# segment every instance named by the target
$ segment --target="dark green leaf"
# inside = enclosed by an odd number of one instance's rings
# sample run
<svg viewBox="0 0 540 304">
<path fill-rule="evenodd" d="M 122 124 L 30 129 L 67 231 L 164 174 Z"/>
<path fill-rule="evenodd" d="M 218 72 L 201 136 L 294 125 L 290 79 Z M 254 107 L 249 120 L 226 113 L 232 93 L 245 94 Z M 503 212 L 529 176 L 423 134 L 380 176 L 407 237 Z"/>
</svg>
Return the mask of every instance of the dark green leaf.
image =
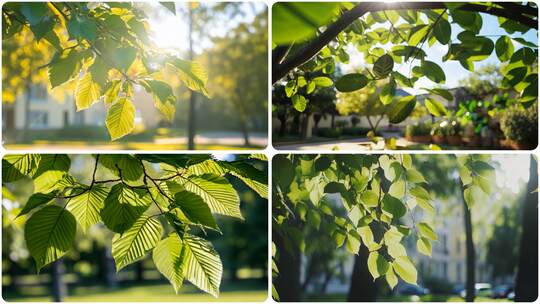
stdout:
<svg viewBox="0 0 540 304">
<path fill-rule="evenodd" d="M 368 82 L 368 78 L 365 75 L 357 73 L 353 73 L 351 74 L 347 74 L 338 79 L 336 83 L 336 89 L 341 92 L 350 92 L 358 90 L 366 86 Z"/>
</svg>

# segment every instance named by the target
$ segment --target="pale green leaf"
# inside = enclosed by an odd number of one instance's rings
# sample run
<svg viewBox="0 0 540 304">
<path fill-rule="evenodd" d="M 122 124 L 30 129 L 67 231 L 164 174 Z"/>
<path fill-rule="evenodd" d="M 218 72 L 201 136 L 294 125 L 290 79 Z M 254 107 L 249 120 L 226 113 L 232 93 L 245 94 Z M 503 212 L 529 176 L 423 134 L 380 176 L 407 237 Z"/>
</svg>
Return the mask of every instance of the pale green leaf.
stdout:
<svg viewBox="0 0 540 304">
<path fill-rule="evenodd" d="M 417 279 L 417 272 L 415 267 L 407 256 L 402 256 L 397 258 L 396 258 L 393 263 L 393 267 L 396 272 L 405 282 L 416 285 Z"/>
<path fill-rule="evenodd" d="M 108 195 L 109 189 L 106 187 L 98 185 L 94 185 L 88 190 L 80 195 L 73 197 L 68 203 L 66 207 L 75 217 L 85 233 L 90 226 L 100 221 L 100 212 L 104 205 L 104 202 Z"/>
<path fill-rule="evenodd" d="M 153 250 L 152 256 L 154 264 L 159 272 L 168 279 L 172 286 L 177 294 L 182 285 L 184 278 L 185 266 L 184 261 L 185 253 L 185 249 L 181 240 L 177 233 L 171 233 L 169 236 L 159 241 Z"/>
<path fill-rule="evenodd" d="M 202 290 L 212 295 L 217 298 L 219 295 L 219 289 L 223 268 L 219 255 L 214 249 L 211 243 L 199 237 L 187 234 L 186 234 L 183 240 L 185 248 L 184 263 L 185 267 L 185 278 Z"/>
<path fill-rule="evenodd" d="M 141 216 L 130 228 L 121 234 L 117 234 L 113 237 L 112 246 L 112 255 L 115 261 L 117 271 L 134 262 L 143 258 L 150 249 L 154 248 L 161 237 L 163 228 L 160 223 L 155 217 Z"/>
<path fill-rule="evenodd" d="M 125 98 L 121 98 L 112 105 L 108 110 L 105 122 L 110 135 L 112 140 L 115 140 L 124 136 L 132 132 L 134 128 L 135 114 L 135 108 L 133 104 L 129 99 Z"/>
<path fill-rule="evenodd" d="M 79 78 L 75 92 L 75 99 L 77 111 L 80 111 L 89 108 L 93 104 L 99 101 L 100 95 L 100 88 L 99 84 L 94 81 L 90 72 L 86 72 L 83 76 Z"/>
</svg>

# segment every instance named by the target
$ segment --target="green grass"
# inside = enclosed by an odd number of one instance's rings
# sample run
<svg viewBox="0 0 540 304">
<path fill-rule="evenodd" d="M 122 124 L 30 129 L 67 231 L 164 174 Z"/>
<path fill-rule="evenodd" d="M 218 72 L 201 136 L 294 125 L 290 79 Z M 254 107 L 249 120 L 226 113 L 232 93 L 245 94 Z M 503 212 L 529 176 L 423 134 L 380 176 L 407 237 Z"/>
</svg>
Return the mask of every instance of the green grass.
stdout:
<svg viewBox="0 0 540 304">
<path fill-rule="evenodd" d="M 219 298 L 214 297 L 205 293 L 201 292 L 191 284 L 185 284 L 176 295 L 171 285 L 162 283 L 156 284 L 132 285 L 124 285 L 114 289 L 108 289 L 102 286 L 81 286 L 69 288 L 69 294 L 64 301 L 69 302 L 213 302 L 217 301 L 222 302 L 263 302 L 267 297 L 266 285 L 260 281 L 252 281 L 242 282 L 235 283 L 223 284 Z M 10 302 L 49 302 L 53 300 L 49 295 L 49 289 L 45 287 L 41 286 L 27 288 L 26 286 L 22 288 L 26 294 L 14 293 L 10 292 L 4 288 L 3 293 L 3 300 Z"/>
<path fill-rule="evenodd" d="M 464 299 L 458 296 L 454 295 L 428 295 L 419 297 L 415 296 L 382 296 L 377 298 L 377 302 L 464 302 Z M 322 295 L 316 294 L 310 294 L 305 297 L 305 301 L 324 302 L 347 302 L 347 295 L 339 293 L 331 293 Z M 475 302 L 510 302 L 509 300 L 503 299 L 494 299 L 486 297 L 476 297 Z"/>
</svg>

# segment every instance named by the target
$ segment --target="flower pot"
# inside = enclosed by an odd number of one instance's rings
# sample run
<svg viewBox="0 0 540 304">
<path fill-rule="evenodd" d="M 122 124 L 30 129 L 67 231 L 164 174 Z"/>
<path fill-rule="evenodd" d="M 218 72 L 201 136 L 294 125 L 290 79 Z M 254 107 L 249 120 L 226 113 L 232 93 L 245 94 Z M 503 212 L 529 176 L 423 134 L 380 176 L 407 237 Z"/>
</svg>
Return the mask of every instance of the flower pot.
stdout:
<svg viewBox="0 0 540 304">
<path fill-rule="evenodd" d="M 536 146 L 535 144 L 519 142 L 511 140 L 507 140 L 507 145 L 511 148 L 515 150 L 532 150 L 537 147 Z"/>
<path fill-rule="evenodd" d="M 470 147 L 476 147 L 480 146 L 480 142 L 481 140 L 480 136 L 476 135 L 472 136 L 467 138 L 469 139 L 467 140 L 469 148 Z"/>
<path fill-rule="evenodd" d="M 445 137 L 442 135 L 432 135 L 432 141 L 436 144 L 444 144 L 445 142 Z"/>
<path fill-rule="evenodd" d="M 447 142 L 451 145 L 456 146 L 460 146 L 462 142 L 462 137 L 459 135 L 450 135 L 446 137 Z"/>
<path fill-rule="evenodd" d="M 431 136 L 427 135 L 417 135 L 413 136 L 406 136 L 406 139 L 409 141 L 419 143 L 431 143 Z"/>
</svg>

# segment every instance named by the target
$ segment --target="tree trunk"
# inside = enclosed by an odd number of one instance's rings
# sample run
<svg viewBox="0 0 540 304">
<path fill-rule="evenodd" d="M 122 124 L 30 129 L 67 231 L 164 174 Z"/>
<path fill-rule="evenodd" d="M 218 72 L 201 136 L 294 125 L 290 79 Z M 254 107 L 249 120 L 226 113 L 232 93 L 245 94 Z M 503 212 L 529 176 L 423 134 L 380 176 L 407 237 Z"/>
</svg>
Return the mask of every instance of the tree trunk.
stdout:
<svg viewBox="0 0 540 304">
<path fill-rule="evenodd" d="M 369 251 L 366 246 L 362 245 L 359 250 L 358 255 L 355 256 L 355 258 L 349 291 L 347 297 L 347 301 L 352 302 L 376 302 L 377 290 L 374 280 L 368 269 L 367 260 L 369 255 Z"/>
<path fill-rule="evenodd" d="M 335 115 L 336 114 L 332 113 L 331 118 L 331 127 L 332 129 L 335 128 Z"/>
<path fill-rule="evenodd" d="M 314 116 L 314 125 L 313 132 L 316 136 L 318 134 L 318 130 L 319 126 L 318 128 L 319 123 L 322 118 L 322 116 L 317 114 L 315 115 Z"/>
<path fill-rule="evenodd" d="M 109 246 L 105 246 L 102 250 L 101 258 L 102 270 L 102 278 L 108 288 L 117 288 L 117 280 L 114 260 L 112 256 L 111 251 Z"/>
<path fill-rule="evenodd" d="M 196 108 L 196 96 L 194 91 L 190 91 L 190 95 L 188 115 L 188 150 L 195 150 L 195 145 L 196 111 L 195 106 Z M 188 21 L 189 25 L 188 29 L 189 41 L 189 60 L 192 61 L 194 56 L 193 47 L 193 12 L 189 2 L 188 4 Z"/>
<path fill-rule="evenodd" d="M 538 188 L 538 165 L 534 156 L 531 156 L 530 167 L 530 175 L 525 199 L 523 203 L 522 224 L 522 231 L 517 274 L 516 278 L 515 299 L 516 302 L 534 302 L 538 296 L 538 192 L 534 191 Z"/>
<path fill-rule="evenodd" d="M 65 273 L 65 267 L 63 259 L 59 259 L 52 263 L 51 268 L 51 272 L 52 294 L 54 302 L 63 302 L 67 294 L 67 287 L 64 281 L 63 276 Z"/>
<path fill-rule="evenodd" d="M 309 123 L 310 115 L 311 114 L 305 113 L 302 115 L 304 116 L 301 123 L 301 138 L 303 139 L 307 139 L 307 131 Z"/>
<path fill-rule="evenodd" d="M 286 122 L 287 118 L 284 116 L 278 116 L 278 118 L 280 122 L 279 136 L 282 137 L 284 137 L 286 133 Z"/>
<path fill-rule="evenodd" d="M 244 141 L 244 146 L 250 146 L 249 137 L 249 133 L 245 119 L 241 119 L 240 124 L 241 124 L 241 128 Z"/>
<path fill-rule="evenodd" d="M 473 239 L 473 232 L 471 212 L 467 205 L 463 196 L 463 192 L 464 188 L 462 183 L 461 185 L 461 190 L 462 202 L 464 214 L 464 220 L 466 240 L 466 282 L 465 286 L 466 294 L 465 300 L 468 302 L 473 302 L 475 297 L 475 251 Z"/>
<path fill-rule="evenodd" d="M 26 89 L 24 103 L 24 115 L 23 138 L 25 138 L 28 136 L 27 132 L 29 128 L 30 121 L 31 103 L 31 88 L 30 79 L 26 80 Z"/>
<path fill-rule="evenodd" d="M 143 282 L 144 282 L 144 265 L 143 260 L 142 260 L 137 263 L 136 264 L 136 274 L 135 281 L 140 283 Z"/>
<path fill-rule="evenodd" d="M 300 278 L 301 264 L 301 256 L 299 246 L 294 246 L 294 242 L 291 242 L 292 252 L 286 249 L 282 236 L 273 230 L 273 239 L 277 248 L 280 248 L 278 258 L 276 262 L 280 274 L 274 279 L 274 285 L 279 296 L 280 301 L 289 302 L 298 302 L 302 300 L 302 294 Z"/>
</svg>

